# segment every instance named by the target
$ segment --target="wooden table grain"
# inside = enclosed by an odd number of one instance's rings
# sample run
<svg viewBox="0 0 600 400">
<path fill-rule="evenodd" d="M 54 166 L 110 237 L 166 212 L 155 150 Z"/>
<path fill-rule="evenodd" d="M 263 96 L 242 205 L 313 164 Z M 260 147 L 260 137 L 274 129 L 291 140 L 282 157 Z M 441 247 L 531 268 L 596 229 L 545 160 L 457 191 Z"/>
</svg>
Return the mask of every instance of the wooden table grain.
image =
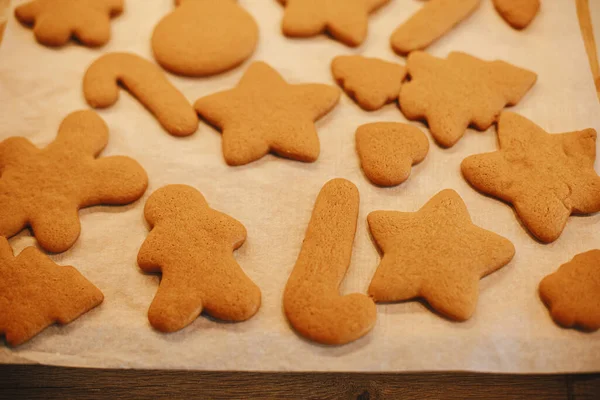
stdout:
<svg viewBox="0 0 600 400">
<path fill-rule="evenodd" d="M 564 375 L 510 375 L 463 373 L 372 374 L 324 373 L 273 373 L 119 370 L 79 369 L 42 366 L 0 365 L 0 399 L 113 399 L 244 399 L 248 398 L 265 399 L 348 399 L 365 400 L 388 399 L 416 400 L 427 399 L 479 399 L 498 400 L 502 399 L 585 400 L 600 400 L 600 374 Z M 583 38 L 600 101 L 600 71 L 588 0 L 575 0 Z M 2 37 L 2 23 L 0 19 L 0 42 Z"/>
</svg>

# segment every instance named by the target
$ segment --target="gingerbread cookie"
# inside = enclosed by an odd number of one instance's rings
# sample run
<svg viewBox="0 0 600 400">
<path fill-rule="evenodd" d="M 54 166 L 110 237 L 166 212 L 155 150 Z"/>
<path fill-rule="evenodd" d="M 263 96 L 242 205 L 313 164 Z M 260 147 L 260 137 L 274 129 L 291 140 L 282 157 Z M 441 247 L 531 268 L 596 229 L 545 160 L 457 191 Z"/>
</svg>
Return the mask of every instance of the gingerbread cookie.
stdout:
<svg viewBox="0 0 600 400">
<path fill-rule="evenodd" d="M 524 29 L 532 22 L 539 10 L 540 6 L 540 0 L 493 0 L 493 3 L 496 9 L 503 19 L 516 29 Z"/>
<path fill-rule="evenodd" d="M 29 225 L 40 245 L 46 250 L 52 252 L 63 252 L 73 245 L 80 233 L 79 208 L 102 204 L 118 205 L 131 203 L 141 197 L 146 190 L 148 179 L 142 167 L 131 158 L 118 156 L 95 159 L 108 142 L 108 128 L 102 119 L 93 111 L 79 111 L 70 114 L 61 123 L 56 140 L 41 150 L 22 137 L 9 138 L 0 143 L 0 236 L 11 237 Z"/>
<path fill-rule="evenodd" d="M 376 58 L 368 58 L 357 55 L 351 56 L 337 56 L 332 62 L 331 66 L 333 76 L 346 93 L 356 101 L 360 107 L 368 111 L 373 111 L 379 109 L 388 103 L 395 101 L 398 97 L 400 92 L 400 88 L 406 74 L 406 69 L 399 64 L 389 62 Z"/>
<path fill-rule="evenodd" d="M 59 266 L 34 247 L 28 247 L 15 258 L 10 246 L 5 238 L 0 236 L 0 332 L 5 334 L 7 342 L 12 346 L 17 346 L 27 341 L 55 322 L 64 326 L 103 302 L 103 293 L 87 280 L 72 266 Z"/>
<path fill-rule="evenodd" d="M 154 30 L 151 41 L 155 59 L 164 68 L 174 73 L 187 76 L 206 76 L 220 73 L 236 67 L 252 55 L 258 42 L 258 27 L 252 16 L 234 0 L 176 0 L 177 7 L 173 12 L 162 19 Z"/>
<path fill-rule="evenodd" d="M 447 59 L 440 59 L 423 52 L 414 52 L 409 55 L 407 66 L 411 80 L 403 85 L 400 92 L 400 106 L 403 113 L 410 120 L 426 119 L 433 137 L 442 147 L 451 147 L 462 137 L 469 125 L 474 125 L 477 129 L 484 130 L 489 128 L 506 105 L 516 105 L 537 80 L 537 74 L 501 61 L 486 62 L 461 52 L 451 52 Z"/>
<path fill-rule="evenodd" d="M 148 109 L 153 113 L 164 128 L 171 134 L 175 136 L 186 136 L 196 132 L 198 125 L 198 119 L 197 114 L 183 94 L 172 85 L 159 67 L 134 54 L 128 53 L 110 53 L 100 57 L 86 71 L 83 82 L 83 90 L 87 103 L 94 108 L 103 108 L 111 106 L 119 99 L 119 83 L 128 90 Z"/>
<path fill-rule="evenodd" d="M 345 344 L 364 336 L 373 328 L 376 321 L 376 308 L 373 302 L 368 296 L 357 293 L 341 296 L 338 288 L 350 264 L 359 208 L 359 193 L 355 185 L 345 179 L 335 179 L 326 183 L 318 195 L 297 262 L 287 282 L 283 299 L 284 311 L 290 323 L 298 333 L 311 340 L 325 344 Z"/>
<path fill-rule="evenodd" d="M 364 41 L 367 35 L 369 14 L 386 4 L 390 0 L 278 0 L 284 5 L 285 9 L 282 25 L 282 32 L 289 37 L 313 37 L 326 31 L 334 38 L 349 46 L 358 46 Z"/>
<path fill-rule="evenodd" d="M 323 84 L 289 84 L 272 68 L 264 62 L 255 62 L 248 69 L 236 88 L 204 97 L 196 101 L 194 106 L 197 112 L 211 124 L 222 130 L 224 159 L 230 165 L 243 165 L 259 159 L 271 152 L 286 158 L 307 162 L 315 162 L 320 152 L 320 145 L 314 122 L 322 117 L 335 107 L 340 97 L 340 91 L 335 87 Z"/>
<path fill-rule="evenodd" d="M 83 44 L 90 47 L 101 46 L 107 43 L 110 38 L 110 19 L 123 11 L 123 0 L 34 0 L 15 8 L 15 17 L 24 24 L 33 25 L 34 34 L 39 43 L 49 46 L 63 46 L 73 37 Z"/>
<path fill-rule="evenodd" d="M 473 224 L 467 209 L 461 197 L 453 190 L 447 189 L 437 194 L 417 212 L 377 211 L 368 214 L 368 224 L 374 239 L 383 253 L 382 259 L 369 288 L 369 295 L 377 302 L 403 301 L 422 297 L 438 312 L 454 320 L 461 321 L 469 319 L 475 310 L 479 293 L 478 282 L 481 278 L 497 270 L 507 264 L 514 257 L 515 249 L 510 241 L 494 233 L 481 228 Z"/>
<path fill-rule="evenodd" d="M 592 250 L 578 255 L 569 262 L 560 266 L 557 272 L 545 277 L 541 282 L 539 288 L 540 297 L 549 309 L 552 317 L 556 323 L 567 328 L 578 327 L 588 331 L 595 331 L 600 329 L 600 250 Z"/>
<path fill-rule="evenodd" d="M 389 122 L 364 124 L 356 130 L 356 147 L 363 171 L 370 181 L 377 185 L 384 186 L 395 186 L 407 180 L 411 171 L 411 166 L 420 162 L 426 157 L 429 147 L 429 142 L 426 136 L 416 127 L 405 124 Z"/>
<path fill-rule="evenodd" d="M 154 328 L 163 332 L 172 332 L 182 329 L 194 321 L 203 310 L 213 317 L 229 321 L 243 321 L 252 317 L 258 310 L 261 304 L 261 294 L 259 288 L 250 280 L 237 263 L 232 252 L 243 244 L 246 238 L 246 230 L 240 222 L 209 207 L 201 193 L 194 188 L 184 185 L 168 185 L 154 192 L 145 204 L 144 215 L 152 229 L 138 253 L 138 264 L 144 272 L 162 272 L 162 277 L 158 291 L 149 309 L 148 318 Z"/>
<path fill-rule="evenodd" d="M 395 30 L 391 37 L 391 45 L 395 52 L 401 55 L 404 55 L 416 50 L 421 50 L 427 47 L 465 19 L 477 9 L 481 0 L 429 0 L 423 7 Z"/>
<path fill-rule="evenodd" d="M 549 134 L 532 122 L 517 114 L 505 112 L 499 117 L 498 128 L 499 151 L 471 156 L 462 161 L 462 172 L 467 181 L 479 191 L 498 198 L 513 205 L 517 214 L 527 229 L 542 242 L 552 242 L 561 235 L 570 214 L 588 214 L 600 211 L 600 178 L 594 170 L 594 164 L 596 152 L 596 130 L 590 129 L 560 134 Z"/>
</svg>

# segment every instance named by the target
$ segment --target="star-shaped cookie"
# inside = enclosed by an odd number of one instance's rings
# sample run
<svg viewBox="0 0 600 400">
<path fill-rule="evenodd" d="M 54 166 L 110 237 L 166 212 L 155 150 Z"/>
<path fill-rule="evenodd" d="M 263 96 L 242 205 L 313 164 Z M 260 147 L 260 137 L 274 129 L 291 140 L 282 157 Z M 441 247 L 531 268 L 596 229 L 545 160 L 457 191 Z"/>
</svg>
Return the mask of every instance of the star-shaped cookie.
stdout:
<svg viewBox="0 0 600 400">
<path fill-rule="evenodd" d="M 241 223 L 227 215 L 210 208 L 202 194 L 194 188 L 184 185 L 168 185 L 154 192 L 147 202 L 143 213 L 152 230 L 138 252 L 138 265 L 146 272 L 162 272 L 162 279 L 157 293 L 149 309 L 148 318 L 153 327 L 163 332 L 173 332 L 183 328 L 195 320 L 203 310 L 215 318 L 231 321 L 243 321 L 252 317 L 259 309 L 261 302 L 260 290 L 243 271 L 231 253 L 243 244 L 246 238 L 246 229 Z"/>
<path fill-rule="evenodd" d="M 291 37 L 309 37 L 317 35 L 326 31 L 338 40 L 349 46 L 358 46 L 365 40 L 368 29 L 368 18 L 371 13 L 388 2 L 390 0 L 278 0 L 286 7 L 282 23 L 282 30 L 285 35 Z"/>
<path fill-rule="evenodd" d="M 579 327 L 587 331 L 595 331 L 600 329 L 600 250 L 592 250 L 578 255 L 569 262 L 560 266 L 559 270 L 545 277 L 540 283 L 539 292 L 543 301 L 549 309 L 552 317 L 557 323 L 565 327 Z"/>
<path fill-rule="evenodd" d="M 248 69 L 236 88 L 204 97 L 196 101 L 194 106 L 197 112 L 211 124 L 221 129 L 223 142 L 222 147 L 225 160 L 229 165 L 243 165 L 259 159 L 271 152 L 287 158 L 307 162 L 315 162 L 320 152 L 320 145 L 314 122 L 332 110 L 339 100 L 340 90 L 334 86 L 319 84 L 289 84 L 272 68 L 264 62 L 255 62 Z"/>
<path fill-rule="evenodd" d="M 416 298 L 424 298 L 437 312 L 459 321 L 468 320 L 475 311 L 478 295 L 478 281 L 483 277 L 499 269 L 511 260 L 515 252 L 514 247 L 510 241 L 494 233 L 481 228 L 473 224 L 465 204 L 455 191 L 447 189 L 437 194 L 417 212 L 377 211 L 368 214 L 368 224 L 375 241 L 383 253 L 382 259 L 369 287 L 369 295 L 377 302 L 401 301 Z"/>
<path fill-rule="evenodd" d="M 104 45 L 110 40 L 110 18 L 122 13 L 124 0 L 33 0 L 15 8 L 15 15 L 18 20 L 25 24 L 33 25 L 34 35 L 40 43 L 49 46 L 61 46 L 67 43 L 72 36 L 76 37 L 82 44 L 92 47 Z"/>
<path fill-rule="evenodd" d="M 453 52 L 445 59 L 440 59 L 423 52 L 417 51 L 409 54 L 407 65 L 410 80 L 402 85 L 399 98 L 401 112 L 410 120 L 426 119 L 433 137 L 442 147 L 451 147 L 463 136 L 469 125 L 474 125 L 477 129 L 486 130 L 492 125 L 505 106 L 517 104 L 520 100 L 534 84 L 537 78 L 535 73 L 514 66 L 502 61 L 484 61 L 464 53 Z"/>
<path fill-rule="evenodd" d="M 571 214 L 587 214 L 600 211 L 600 178 L 594 170 L 594 164 L 596 152 L 596 130 L 590 129 L 560 134 L 550 134 L 529 120 L 515 113 L 505 112 L 499 117 L 498 128 L 499 151 L 471 156 L 462 161 L 462 172 L 467 181 L 481 192 L 498 198 L 513 205 L 518 216 L 530 232 L 542 242 L 552 242 L 560 236 Z"/>
<path fill-rule="evenodd" d="M 49 258 L 34 247 L 28 247 L 15 257 L 10 246 L 5 238 L 0 235 L 0 334 L 5 333 L 8 344 L 15 346 L 22 344 L 49 326 L 56 322 L 62 325 L 69 323 L 101 303 L 104 297 L 102 293 L 72 266 L 58 266 Z"/>
<path fill-rule="evenodd" d="M 11 237 L 30 225 L 39 244 L 46 250 L 52 252 L 63 252 L 70 248 L 78 238 L 80 231 L 78 209 L 101 204 L 118 205 L 132 203 L 144 194 L 148 181 L 145 170 L 134 160 L 123 156 L 115 156 L 95 159 L 108 142 L 108 128 L 104 122 L 95 112 L 87 110 L 70 113 L 61 123 L 56 140 L 43 149 L 39 149 L 23 137 L 12 137 L 0 142 L 0 236 Z"/>
</svg>

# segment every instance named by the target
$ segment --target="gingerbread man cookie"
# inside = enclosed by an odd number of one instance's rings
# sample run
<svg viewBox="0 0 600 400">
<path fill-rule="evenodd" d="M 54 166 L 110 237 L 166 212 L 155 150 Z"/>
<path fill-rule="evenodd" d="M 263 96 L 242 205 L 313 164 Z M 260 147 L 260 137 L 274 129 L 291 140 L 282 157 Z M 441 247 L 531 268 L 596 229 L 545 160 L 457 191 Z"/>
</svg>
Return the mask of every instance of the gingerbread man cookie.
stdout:
<svg viewBox="0 0 600 400">
<path fill-rule="evenodd" d="M 320 145 L 314 123 L 334 108 L 340 98 L 340 91 L 335 87 L 323 84 L 289 84 L 272 68 L 264 62 L 255 62 L 248 69 L 236 88 L 204 97 L 196 101 L 195 106 L 196 111 L 211 124 L 222 130 L 223 143 L 222 147 L 225 160 L 229 165 L 242 165 L 258 160 L 270 152 L 290 159 L 314 163 L 320 152 Z"/>
<path fill-rule="evenodd" d="M 307 338 L 323 344 L 345 344 L 364 336 L 374 327 L 376 320 L 376 306 L 368 296 L 357 293 L 341 296 L 338 288 L 349 266 L 356 229 L 359 205 L 359 193 L 355 185 L 345 179 L 335 179 L 326 183 L 317 197 L 311 219 L 309 223 L 299 256 L 285 288 L 283 302 L 285 313 L 290 323 L 298 333 Z"/>
<path fill-rule="evenodd" d="M 123 0 L 34 0 L 15 8 L 15 17 L 24 24 L 33 25 L 34 34 L 39 43 L 49 46 L 61 46 L 67 43 L 71 37 L 75 37 L 79 42 L 90 47 L 101 46 L 107 43 L 110 38 L 110 19 L 123 11 Z"/>
<path fill-rule="evenodd" d="M 545 277 L 541 282 L 539 288 L 540 297 L 549 309 L 552 317 L 556 323 L 567 328 L 578 327 L 588 331 L 595 331 L 600 329 L 600 250 L 592 250 L 578 255 L 569 262 L 560 266 L 557 272 Z"/>
<path fill-rule="evenodd" d="M 278 0 L 284 5 L 285 9 L 282 25 L 282 30 L 285 35 L 291 37 L 311 37 L 327 31 L 332 36 L 348 46 L 358 46 L 364 41 L 367 35 L 369 14 L 386 4 L 390 0 Z"/>
<path fill-rule="evenodd" d="M 187 76 L 206 76 L 220 73 L 236 67 L 252 55 L 258 42 L 258 27 L 252 16 L 234 0 L 176 0 L 177 7 L 173 12 L 162 19 L 154 30 L 151 41 L 155 59 L 164 68 L 174 73 Z"/>
<path fill-rule="evenodd" d="M 422 297 L 438 312 L 454 320 L 461 321 L 469 319 L 474 313 L 479 293 L 478 284 L 480 279 L 506 265 L 514 257 L 515 249 L 510 241 L 494 233 L 481 228 L 473 224 L 467 209 L 462 199 L 455 191 L 447 189 L 437 194 L 417 212 L 377 211 L 368 214 L 368 224 L 374 239 L 383 253 L 382 259 L 369 288 L 369 295 L 377 302 L 403 301 Z"/>
<path fill-rule="evenodd" d="M 67 324 L 102 303 L 104 297 L 100 290 L 87 280 L 72 266 L 59 266 L 34 247 L 28 247 L 15 258 L 10 246 L 5 238 L 0 236 L 0 332 L 5 334 L 7 342 L 12 346 L 17 346 L 29 340 L 47 327 L 56 322 L 62 325 Z"/>
<path fill-rule="evenodd" d="M 560 134 L 549 134 L 532 122 L 517 114 L 505 112 L 500 117 L 498 124 L 499 151 L 471 156 L 463 161 L 461 167 L 465 179 L 479 191 L 498 198 L 513 205 L 517 215 L 530 232 L 542 242 L 552 242 L 560 236 L 571 214 L 588 214 L 600 211 L 600 178 L 593 169 L 596 153 L 596 130 L 590 129 Z"/>
<path fill-rule="evenodd" d="M 159 67 L 132 53 L 110 53 L 99 57 L 86 71 L 83 81 L 83 90 L 87 103 L 94 108 L 103 108 L 111 106 L 118 100 L 119 92 L 119 83 L 132 93 L 143 105 L 153 113 L 164 128 L 171 134 L 175 136 L 185 136 L 190 135 L 196 131 L 198 126 L 198 116 L 184 95 L 169 82 L 165 75 Z"/>
<path fill-rule="evenodd" d="M 406 70 L 402 65 L 385 61 L 377 58 L 369 58 L 357 55 L 351 56 L 337 56 L 332 62 L 331 66 L 333 76 L 346 93 L 356 101 L 359 106 L 368 111 L 378 110 L 386 104 L 395 101 L 399 96 L 401 84 L 404 79 L 406 74 Z"/>
<path fill-rule="evenodd" d="M 503 19 L 516 29 L 524 29 L 531 23 L 537 14 L 540 8 L 540 0 L 493 0 L 493 3 L 496 9 Z"/>
<path fill-rule="evenodd" d="M 384 186 L 395 186 L 407 180 L 410 175 L 412 165 L 419 163 L 426 157 L 429 147 L 429 142 L 426 136 L 416 127 L 405 124 L 389 122 L 382 122 L 363 125 L 356 130 L 356 147 L 363 171 L 370 181 L 377 185 Z"/>
<path fill-rule="evenodd" d="M 423 52 L 414 52 L 409 55 L 407 66 L 411 80 L 402 85 L 399 102 L 403 114 L 410 120 L 426 119 L 433 137 L 442 147 L 451 147 L 463 136 L 468 126 L 473 124 L 477 129 L 484 130 L 489 128 L 506 105 L 516 105 L 537 80 L 537 74 L 501 61 L 487 62 L 461 52 L 451 52 L 446 60 L 440 59 Z"/>
<path fill-rule="evenodd" d="M 144 169 L 132 158 L 117 156 L 95 159 L 108 142 L 108 128 L 102 119 L 93 111 L 80 111 L 69 114 L 61 123 L 56 140 L 41 151 L 23 137 L 13 137 L 0 142 L 0 236 L 11 237 L 29 225 L 40 245 L 46 250 L 52 252 L 62 252 L 70 248 L 78 238 L 80 231 L 78 210 L 83 207 L 104 204 L 118 205 L 131 203 L 141 197 L 146 190 L 148 179 Z"/>
<path fill-rule="evenodd" d="M 473 13 L 478 7 L 481 0 L 429 0 L 423 7 L 395 30 L 391 37 L 391 43 L 393 50 L 402 56 L 416 50 L 423 50 Z"/>
<path fill-rule="evenodd" d="M 158 291 L 149 309 L 148 318 L 154 328 L 163 332 L 172 332 L 182 329 L 194 321 L 203 310 L 213 317 L 229 321 L 243 321 L 252 317 L 258 310 L 261 304 L 261 294 L 259 289 L 243 271 L 237 263 L 232 253 L 243 244 L 246 238 L 246 231 L 243 225 L 234 219 L 209 207 L 201 193 L 194 188 L 184 185 L 168 185 L 154 192 L 145 205 L 144 214 L 152 230 L 138 253 L 138 264 L 144 272 L 162 272 L 162 277 Z"/>
</svg>

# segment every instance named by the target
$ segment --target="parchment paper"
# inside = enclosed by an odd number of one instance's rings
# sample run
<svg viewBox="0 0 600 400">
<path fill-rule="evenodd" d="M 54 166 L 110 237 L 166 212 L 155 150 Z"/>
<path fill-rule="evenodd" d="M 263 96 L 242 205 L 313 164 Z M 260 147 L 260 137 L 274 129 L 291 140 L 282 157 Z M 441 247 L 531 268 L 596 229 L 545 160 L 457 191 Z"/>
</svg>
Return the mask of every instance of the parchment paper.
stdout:
<svg viewBox="0 0 600 400">
<path fill-rule="evenodd" d="M 143 199 L 127 207 L 94 207 L 81 211 L 82 234 L 71 250 L 51 257 L 58 263 L 74 265 L 105 294 L 104 304 L 66 327 L 52 327 L 15 350 L 0 344 L 0 362 L 27 362 L 80 367 L 151 368 L 282 371 L 383 371 L 462 370 L 531 373 L 600 371 L 600 332 L 589 334 L 556 327 L 536 293 L 540 280 L 579 253 L 600 246 L 600 214 L 571 218 L 561 238 L 548 246 L 535 242 L 522 227 L 509 206 L 477 193 L 462 179 L 458 165 L 468 155 L 496 149 L 495 128 L 482 133 L 470 130 L 456 146 L 445 151 L 433 144 L 425 161 L 414 168 L 410 180 L 396 188 L 385 189 L 372 186 L 362 174 L 354 148 L 354 131 L 359 125 L 375 121 L 406 121 L 394 103 L 372 114 L 362 111 L 344 94 L 338 107 L 317 124 L 323 152 L 314 165 L 268 156 L 245 167 L 227 167 L 222 158 L 220 133 L 202 123 L 196 135 L 182 139 L 169 136 L 135 99 L 123 91 L 117 105 L 99 112 L 111 129 L 110 141 L 103 155 L 127 154 L 142 163 L 150 176 L 150 186 Z M 509 265 L 482 280 L 476 314 L 466 323 L 454 323 L 435 314 L 418 301 L 378 306 L 377 326 L 365 338 L 341 347 L 318 346 L 295 335 L 282 313 L 282 290 L 297 258 L 316 196 L 324 183 L 333 177 L 344 177 L 358 185 L 362 199 L 352 262 L 340 291 L 344 293 L 365 292 L 380 258 L 368 234 L 366 215 L 380 209 L 415 211 L 440 190 L 453 187 L 463 197 L 476 224 L 509 238 L 516 246 L 516 256 Z M 247 227 L 249 240 L 236 252 L 237 261 L 262 290 L 263 304 L 255 318 L 239 324 L 218 322 L 203 316 L 181 332 L 165 335 L 150 328 L 146 315 L 160 278 L 139 272 L 135 258 L 148 230 L 142 214 L 144 202 L 154 190 L 171 183 L 184 183 L 198 188 L 213 207 L 235 217 Z M 451 50 L 462 50 L 484 59 L 501 59 L 539 73 L 538 83 L 514 109 L 552 133 L 589 128 L 600 130 L 600 109 L 580 34 L 573 0 L 545 0 L 540 14 L 531 27 L 521 33 L 512 29 L 495 13 L 490 0 L 484 0 L 476 14 L 428 49 L 435 56 L 446 56 Z M 86 108 L 80 84 L 86 67 L 102 53 L 129 50 L 151 59 L 150 36 L 154 25 L 174 7 L 171 0 L 128 0 L 126 13 L 112 21 L 112 41 L 102 49 L 90 49 L 73 44 L 57 50 L 37 45 L 30 31 L 10 17 L 0 53 L 0 139 L 20 134 L 42 147 L 54 139 L 60 121 L 71 111 Z M 289 40 L 280 35 L 281 7 L 275 0 L 239 0 L 260 24 L 261 40 L 253 60 L 266 60 L 290 82 L 332 82 L 330 60 L 336 55 L 354 53 L 405 62 L 390 51 L 388 38 L 395 27 L 423 4 L 412 0 L 395 0 L 371 17 L 369 39 L 359 48 L 354 50 L 324 36 L 305 40 Z M 207 79 L 171 78 L 190 100 L 235 86 L 249 63 L 233 71 Z M 27 230 L 9 241 L 17 253 L 36 242 Z"/>
</svg>

